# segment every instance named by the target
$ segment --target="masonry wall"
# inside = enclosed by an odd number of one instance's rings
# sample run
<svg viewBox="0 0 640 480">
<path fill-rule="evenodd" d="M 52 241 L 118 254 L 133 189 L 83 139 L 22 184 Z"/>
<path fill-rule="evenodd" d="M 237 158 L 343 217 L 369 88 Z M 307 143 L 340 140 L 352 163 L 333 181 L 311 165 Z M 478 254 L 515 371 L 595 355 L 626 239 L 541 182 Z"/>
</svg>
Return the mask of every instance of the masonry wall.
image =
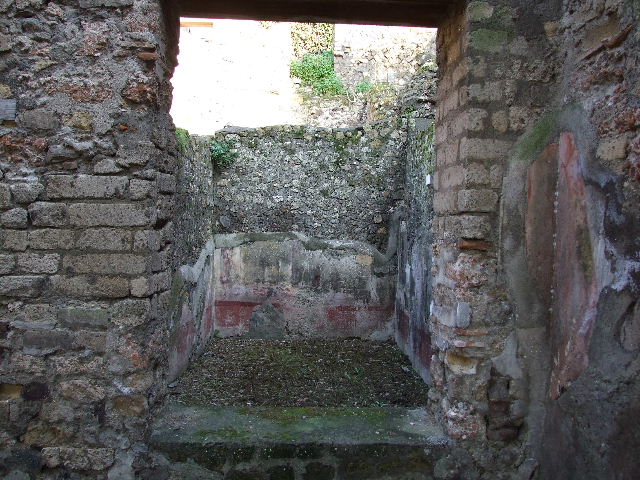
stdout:
<svg viewBox="0 0 640 480">
<path fill-rule="evenodd" d="M 237 156 L 230 166 L 219 169 L 216 173 L 212 214 L 219 233 L 243 233 L 289 231 L 299 231 L 307 235 L 323 238 L 365 241 L 386 252 L 392 215 L 404 198 L 404 156 L 406 141 L 406 120 L 398 118 L 354 128 L 336 129 L 296 126 L 280 126 L 255 129 L 240 129 L 222 130 L 210 139 L 215 142 L 227 142 Z"/>
<path fill-rule="evenodd" d="M 162 389 L 166 357 L 166 306 L 170 284 L 170 255 L 176 159 L 171 120 L 167 113 L 171 102 L 169 78 L 174 62 L 175 29 L 165 23 L 159 2 L 124 0 L 86 0 L 56 3 L 33 0 L 0 2 L 0 94 L 3 116 L 0 128 L 0 221 L 1 225 L 0 340 L 0 476 L 36 474 L 45 468 L 48 478 L 83 471 L 85 476 L 132 478 L 134 468 L 152 473 L 154 462 L 143 444 L 148 410 Z"/>
<path fill-rule="evenodd" d="M 638 222 L 637 209 L 639 194 L 637 171 L 640 118 L 640 91 L 638 87 L 638 22 L 640 7 L 636 2 L 569 2 L 558 21 L 545 24 L 545 30 L 556 46 L 562 67 L 556 109 L 534 124 L 516 145 L 504 187 L 504 241 L 506 264 L 512 294 L 520 315 L 518 334 L 528 366 L 531 392 L 538 392 L 532 409 L 538 431 L 532 430 L 531 449 L 540 459 L 540 478 L 636 478 L 640 472 L 636 453 L 640 447 L 637 434 L 639 329 L 638 298 Z"/>
<path fill-rule="evenodd" d="M 514 278 L 506 277 L 502 265 L 510 259 L 502 251 L 504 235 L 500 227 L 503 177 L 516 141 L 528 124 L 546 110 L 553 99 L 556 64 L 552 55 L 552 44 L 545 35 L 543 23 L 558 19 L 557 5 L 552 2 L 536 5 L 515 1 L 496 2 L 472 2 L 440 27 L 438 40 L 440 77 L 436 134 L 436 176 L 435 180 L 432 277 L 433 300 L 429 323 L 432 352 L 430 370 L 434 388 L 430 395 L 435 409 L 443 412 L 443 420 L 451 436 L 464 441 L 475 454 L 475 459 L 487 472 L 518 469 L 526 477 L 536 469 L 535 462 L 524 461 L 518 446 L 540 424 L 535 420 L 527 421 L 531 402 L 528 374 L 535 375 L 535 366 L 531 365 L 533 373 L 524 370 L 518 356 L 519 342 L 516 325 L 528 326 L 529 319 L 517 310 L 508 288 Z M 496 448 L 502 452 L 489 463 L 480 452 Z"/>
</svg>

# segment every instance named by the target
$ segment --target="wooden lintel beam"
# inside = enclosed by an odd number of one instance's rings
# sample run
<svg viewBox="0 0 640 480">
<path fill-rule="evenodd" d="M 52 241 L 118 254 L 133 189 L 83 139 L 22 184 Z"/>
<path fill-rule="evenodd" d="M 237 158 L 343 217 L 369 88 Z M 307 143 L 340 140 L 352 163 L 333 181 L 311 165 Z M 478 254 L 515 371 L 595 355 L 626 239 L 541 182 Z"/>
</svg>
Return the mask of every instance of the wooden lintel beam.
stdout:
<svg viewBox="0 0 640 480">
<path fill-rule="evenodd" d="M 236 0 L 232 2 L 221 0 L 180 0 L 180 15 L 189 17 L 208 18 L 250 19 L 255 20 L 343 23 L 436 27 L 445 19 L 452 4 L 457 3 L 453 0 L 341 0 L 283 0 L 273 1 L 251 0 Z"/>
</svg>

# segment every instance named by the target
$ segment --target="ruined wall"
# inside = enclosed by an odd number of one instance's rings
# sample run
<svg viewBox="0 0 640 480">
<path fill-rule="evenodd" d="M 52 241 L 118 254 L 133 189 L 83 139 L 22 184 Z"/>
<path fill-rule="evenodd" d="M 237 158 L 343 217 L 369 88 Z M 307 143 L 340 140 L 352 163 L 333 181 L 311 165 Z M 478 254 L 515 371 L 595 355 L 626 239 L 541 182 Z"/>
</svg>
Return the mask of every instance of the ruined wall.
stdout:
<svg viewBox="0 0 640 480">
<path fill-rule="evenodd" d="M 229 167 L 221 169 L 216 176 L 214 188 L 215 205 L 212 211 L 218 232 L 257 232 L 298 231 L 314 237 L 365 241 L 386 252 L 391 214 L 404 198 L 404 151 L 406 140 L 406 120 L 393 119 L 387 121 L 350 129 L 328 129 L 298 126 L 267 127 L 258 129 L 227 129 L 217 133 L 211 140 L 218 142 L 229 142 L 238 155 Z"/>
<path fill-rule="evenodd" d="M 44 467 L 48 476 L 67 476 L 76 471 L 104 478 L 109 470 L 113 478 L 130 478 L 134 470 L 154 467 L 143 443 L 148 409 L 162 389 L 166 350 L 165 306 L 170 282 L 171 217 L 173 212 L 175 149 L 168 110 L 171 99 L 168 80 L 174 61 L 171 41 L 174 30 L 166 30 L 159 2 L 124 0 L 84 0 L 58 3 L 30 0 L 0 2 L 0 95 L 5 113 L 7 104 L 17 105 L 17 115 L 3 115 L 0 137 L 1 274 L 0 289 L 0 477 L 21 471 L 35 475 Z"/>
<path fill-rule="evenodd" d="M 214 328 L 220 336 L 248 336 L 252 338 L 282 339 L 288 337 L 357 337 L 378 340 L 388 339 L 392 333 L 393 302 L 395 295 L 395 278 L 389 260 L 374 248 L 363 242 L 314 239 L 298 233 L 270 233 L 266 234 L 228 234 L 215 236 L 213 291 L 215 298 Z"/>
<path fill-rule="evenodd" d="M 176 184 L 174 226 L 174 247 L 172 251 L 171 262 L 173 274 L 167 314 L 168 328 L 170 333 L 168 371 L 167 381 L 171 382 L 182 373 L 192 359 L 200 353 L 213 331 L 213 293 L 211 289 L 212 276 L 213 228 L 213 218 L 211 214 L 213 203 L 213 170 L 206 140 L 189 136 L 185 131 L 177 131 L 179 153 L 176 174 Z"/>
<path fill-rule="evenodd" d="M 433 195 L 432 176 L 435 162 L 434 141 L 435 127 L 434 118 L 413 118 L 409 124 L 408 144 L 405 171 L 405 205 L 402 210 L 397 237 L 398 251 L 398 277 L 394 321 L 394 330 L 397 343 L 410 358 L 414 366 L 426 382 L 430 383 L 430 334 L 428 328 L 429 309 L 432 296 L 430 277 L 433 207 Z"/>
<path fill-rule="evenodd" d="M 529 359 L 531 390 L 538 392 L 533 413 L 540 429 L 532 438 L 532 451 L 541 458 L 540 478 L 636 478 L 640 473 L 637 454 L 640 447 L 637 433 L 639 328 L 638 299 L 638 207 L 639 193 L 637 172 L 640 119 L 640 91 L 638 87 L 639 6 L 637 2 L 567 2 L 560 21 L 545 25 L 548 35 L 556 42 L 563 67 L 557 108 L 533 125 L 517 144 L 505 183 L 505 216 L 504 221 L 506 264 L 521 323 L 518 335 Z"/>
</svg>

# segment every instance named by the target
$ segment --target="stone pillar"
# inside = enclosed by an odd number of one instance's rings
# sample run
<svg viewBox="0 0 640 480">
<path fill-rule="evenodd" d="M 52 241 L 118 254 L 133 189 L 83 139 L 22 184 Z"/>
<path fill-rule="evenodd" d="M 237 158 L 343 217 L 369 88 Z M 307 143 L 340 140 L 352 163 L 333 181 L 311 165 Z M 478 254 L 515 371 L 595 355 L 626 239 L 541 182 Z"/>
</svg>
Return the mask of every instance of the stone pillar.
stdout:
<svg viewBox="0 0 640 480">
<path fill-rule="evenodd" d="M 101 472 L 111 468 L 116 478 L 130 478 L 134 462 L 143 463 L 144 447 L 131 448 L 144 438 L 147 411 L 162 386 L 167 334 L 164 311 L 171 280 L 170 268 L 175 160 L 175 141 L 169 111 L 171 96 L 169 80 L 175 62 L 174 31 L 167 31 L 159 2 L 148 0 L 83 0 L 59 3 L 36 0 L 0 2 L 0 98 L 2 114 L 0 130 L 0 224 L 0 270 L 0 394 L 5 400 L 0 403 L 0 477 L 15 469 L 36 472 L 41 462 L 48 468 Z M 8 113 L 16 105 L 16 115 Z"/>
</svg>

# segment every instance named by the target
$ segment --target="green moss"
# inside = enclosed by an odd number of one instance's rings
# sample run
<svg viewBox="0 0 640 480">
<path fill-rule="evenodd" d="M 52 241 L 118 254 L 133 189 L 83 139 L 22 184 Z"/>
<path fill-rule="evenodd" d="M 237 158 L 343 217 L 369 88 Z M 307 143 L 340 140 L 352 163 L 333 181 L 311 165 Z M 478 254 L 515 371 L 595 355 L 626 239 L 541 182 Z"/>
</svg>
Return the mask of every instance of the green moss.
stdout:
<svg viewBox="0 0 640 480">
<path fill-rule="evenodd" d="M 311 419 L 323 419 L 332 420 L 356 417 L 372 421 L 379 421 L 385 419 L 389 414 L 384 409 L 372 408 L 341 408 L 329 409 L 322 407 L 300 407 L 278 408 L 261 408 L 241 407 L 239 413 L 246 415 L 252 415 L 284 425 L 292 425 L 302 420 Z"/>
<path fill-rule="evenodd" d="M 201 440 L 205 440 L 209 438 L 216 439 L 220 439 L 235 440 L 233 439 L 242 440 L 250 440 L 251 436 L 245 431 L 240 431 L 230 427 L 223 428 L 214 430 L 200 430 L 195 433 L 194 436 Z"/>
<path fill-rule="evenodd" d="M 190 146 L 190 136 L 189 132 L 185 129 L 180 128 L 176 128 L 175 132 L 178 150 L 182 153 L 186 153 Z"/>
<path fill-rule="evenodd" d="M 587 282 L 591 282 L 594 274 L 593 252 L 590 234 L 588 227 L 584 226 L 578 226 L 577 236 L 578 244 L 578 254 L 579 260 L 586 277 Z"/>
<path fill-rule="evenodd" d="M 509 33 L 505 31 L 500 30 L 478 29 L 470 33 L 470 45 L 475 49 L 488 52 L 499 52 L 509 39 Z"/>
<path fill-rule="evenodd" d="M 520 139 L 516 144 L 512 161 L 523 162 L 528 164 L 532 162 L 552 140 L 557 133 L 560 115 L 560 112 L 554 112 L 545 116 L 535 123 L 531 129 L 524 135 Z"/>
</svg>

